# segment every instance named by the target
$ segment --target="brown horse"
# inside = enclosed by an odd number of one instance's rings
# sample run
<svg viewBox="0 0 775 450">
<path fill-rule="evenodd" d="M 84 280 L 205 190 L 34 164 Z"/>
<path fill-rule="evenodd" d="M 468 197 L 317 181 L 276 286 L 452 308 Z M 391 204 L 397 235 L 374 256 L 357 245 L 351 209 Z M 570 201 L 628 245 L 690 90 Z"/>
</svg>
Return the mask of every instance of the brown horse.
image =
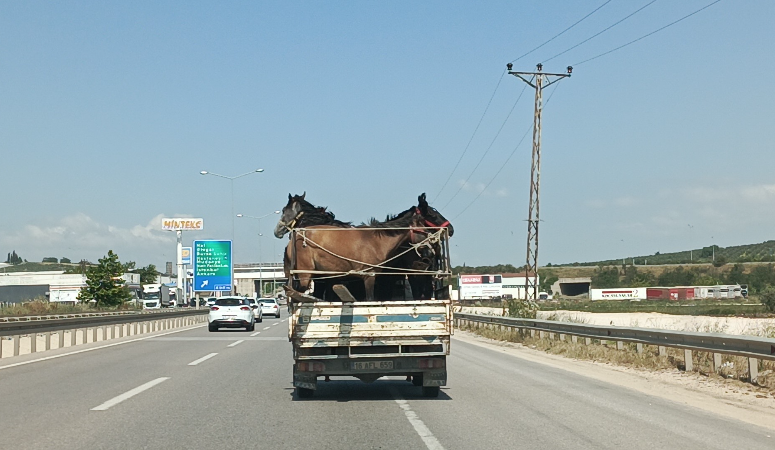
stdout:
<svg viewBox="0 0 775 450">
<path fill-rule="evenodd" d="M 299 284 L 297 289 L 303 291 L 309 289 L 310 282 L 315 277 L 325 277 L 337 275 L 352 275 L 363 279 L 367 301 L 374 301 L 374 292 L 375 276 L 370 274 L 382 271 L 381 267 L 375 267 L 392 257 L 402 245 L 412 240 L 418 234 L 413 232 L 413 228 L 425 226 L 422 214 L 416 213 L 388 222 L 373 222 L 369 227 L 378 229 L 358 228 L 347 228 L 325 225 L 310 226 L 303 230 L 295 231 L 286 249 L 285 260 L 285 272 L 290 282 L 296 274 Z M 295 274 L 290 274 L 291 266 L 295 260 L 295 269 L 303 272 Z M 305 271 L 316 271 L 325 273 L 303 273 Z"/>
</svg>

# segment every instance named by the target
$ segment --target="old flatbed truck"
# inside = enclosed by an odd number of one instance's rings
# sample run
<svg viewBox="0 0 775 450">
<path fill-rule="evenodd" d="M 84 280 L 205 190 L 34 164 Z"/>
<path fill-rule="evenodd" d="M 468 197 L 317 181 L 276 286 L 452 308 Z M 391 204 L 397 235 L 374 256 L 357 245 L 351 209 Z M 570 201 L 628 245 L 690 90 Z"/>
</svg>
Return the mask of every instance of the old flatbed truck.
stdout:
<svg viewBox="0 0 775 450">
<path fill-rule="evenodd" d="M 337 302 L 325 302 L 289 289 L 289 295 L 292 299 L 289 338 L 293 346 L 293 384 L 299 398 L 310 398 L 316 389 L 319 376 L 353 376 L 365 382 L 372 382 L 383 376 L 410 376 L 414 385 L 422 388 L 424 397 L 437 397 L 441 386 L 445 386 L 447 381 L 446 357 L 450 350 L 450 338 L 453 332 L 451 300 L 413 300 L 362 302 L 347 301 Z M 333 287 L 339 296 L 354 300 L 342 285 Z"/>
</svg>

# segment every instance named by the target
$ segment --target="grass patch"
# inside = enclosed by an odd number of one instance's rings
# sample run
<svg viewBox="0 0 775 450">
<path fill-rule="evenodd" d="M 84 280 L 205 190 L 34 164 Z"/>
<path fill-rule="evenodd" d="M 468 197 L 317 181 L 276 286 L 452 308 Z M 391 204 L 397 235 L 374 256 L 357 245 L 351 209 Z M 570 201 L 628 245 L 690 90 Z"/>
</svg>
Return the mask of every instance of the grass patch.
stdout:
<svg viewBox="0 0 775 450">
<path fill-rule="evenodd" d="M 599 339 L 592 339 L 592 345 L 586 345 L 584 338 L 579 337 L 577 342 L 573 342 L 568 334 L 564 340 L 549 339 L 549 333 L 545 333 L 543 338 L 537 331 L 533 337 L 526 329 L 522 333 L 509 329 L 503 331 L 487 327 L 462 326 L 458 328 L 490 339 L 518 343 L 530 348 L 575 359 L 607 363 L 640 369 L 653 370 L 679 369 L 685 371 L 684 350 L 667 347 L 667 355 L 661 357 L 656 346 L 643 345 L 643 353 L 638 353 L 635 343 L 624 343 L 624 350 L 617 350 L 615 341 L 607 340 L 604 346 Z M 738 382 L 750 382 L 746 357 L 722 355 L 722 364 L 717 374 L 712 371 L 713 353 L 692 351 L 693 372 L 714 378 Z M 755 384 L 770 391 L 775 396 L 775 361 L 759 360 L 759 375 Z"/>
<path fill-rule="evenodd" d="M 723 303 L 717 300 L 696 300 L 683 302 L 665 301 L 642 301 L 638 302 L 620 301 L 568 301 L 544 302 L 539 304 L 541 311 L 554 311 L 558 310 L 577 311 L 600 313 L 618 313 L 651 312 L 678 315 L 727 316 L 750 317 L 772 317 L 773 315 L 764 305 L 757 303 Z"/>
</svg>

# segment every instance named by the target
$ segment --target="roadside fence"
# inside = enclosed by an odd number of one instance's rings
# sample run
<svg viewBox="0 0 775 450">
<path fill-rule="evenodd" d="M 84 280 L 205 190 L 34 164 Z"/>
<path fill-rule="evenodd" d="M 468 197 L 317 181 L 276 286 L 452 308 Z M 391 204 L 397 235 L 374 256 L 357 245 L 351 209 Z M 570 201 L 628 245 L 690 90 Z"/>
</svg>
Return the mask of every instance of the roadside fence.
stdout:
<svg viewBox="0 0 775 450">
<path fill-rule="evenodd" d="M 569 337 L 575 344 L 581 337 L 587 345 L 593 344 L 593 340 L 598 340 L 604 345 L 609 341 L 616 342 L 616 349 L 623 350 L 625 342 L 635 343 L 637 352 L 642 353 L 645 345 L 657 346 L 659 355 L 666 356 L 668 347 L 683 349 L 685 370 L 693 371 L 692 351 L 707 352 L 713 355 L 712 371 L 717 373 L 722 363 L 722 354 L 747 357 L 748 364 L 749 380 L 754 384 L 758 377 L 759 360 L 775 360 L 775 339 L 746 336 L 685 332 L 668 330 L 592 325 L 534 319 L 529 319 L 457 313 L 454 317 L 456 327 L 466 326 L 477 328 L 483 327 L 522 334 L 527 333 L 532 337 L 565 340 Z"/>
</svg>

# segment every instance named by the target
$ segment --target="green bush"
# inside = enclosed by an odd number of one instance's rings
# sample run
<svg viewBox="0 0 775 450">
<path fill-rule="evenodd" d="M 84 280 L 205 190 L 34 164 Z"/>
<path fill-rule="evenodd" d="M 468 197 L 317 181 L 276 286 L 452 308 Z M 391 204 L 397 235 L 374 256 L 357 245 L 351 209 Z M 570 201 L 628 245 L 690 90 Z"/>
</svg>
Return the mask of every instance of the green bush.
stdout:
<svg viewBox="0 0 775 450">
<path fill-rule="evenodd" d="M 762 303 L 766 306 L 769 311 L 775 311 L 775 287 L 771 286 L 767 286 L 760 294 L 760 299 Z"/>
</svg>

